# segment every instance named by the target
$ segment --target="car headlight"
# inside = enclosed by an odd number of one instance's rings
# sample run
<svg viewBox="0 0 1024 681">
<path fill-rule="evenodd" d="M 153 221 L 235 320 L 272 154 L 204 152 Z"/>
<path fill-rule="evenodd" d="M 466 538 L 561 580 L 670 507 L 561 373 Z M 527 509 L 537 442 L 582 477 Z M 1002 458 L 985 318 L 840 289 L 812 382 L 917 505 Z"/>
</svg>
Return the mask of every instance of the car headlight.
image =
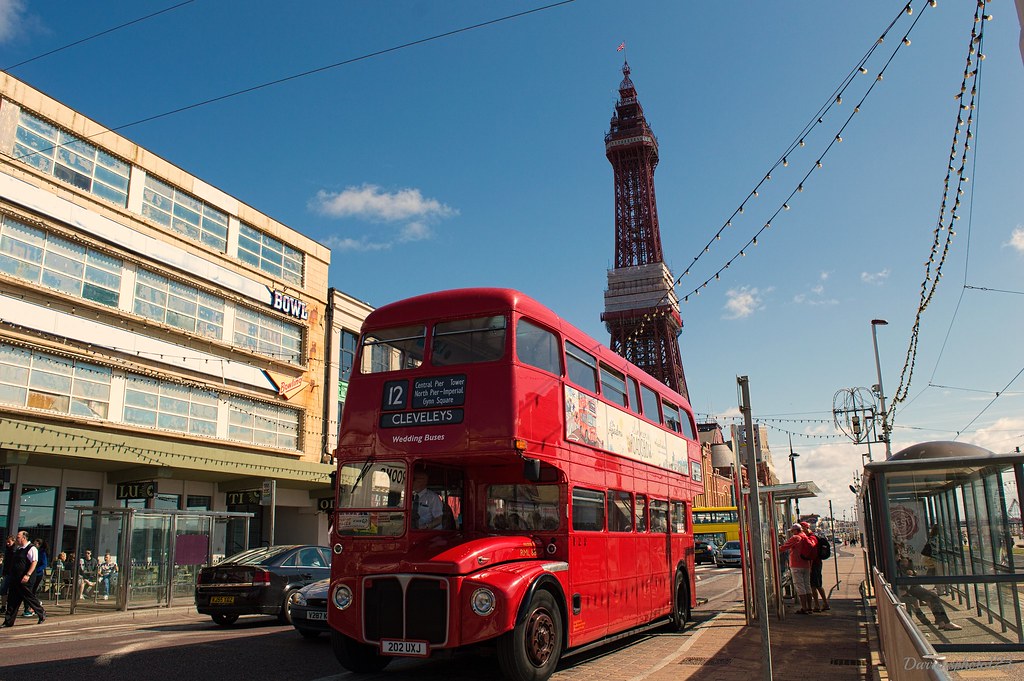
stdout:
<svg viewBox="0 0 1024 681">
<path fill-rule="evenodd" d="M 471 599 L 471 606 L 474 613 L 480 616 L 484 616 L 488 615 L 494 611 L 496 600 L 493 592 L 486 588 L 479 588 L 473 592 Z"/>
<path fill-rule="evenodd" d="M 338 609 L 343 610 L 347 609 L 352 604 L 353 598 L 352 590 L 347 586 L 343 584 L 335 588 L 332 595 L 332 602 Z"/>
<path fill-rule="evenodd" d="M 289 600 L 291 605 L 305 606 L 307 605 L 307 601 L 304 595 L 299 591 L 295 591 L 290 595 Z"/>
</svg>

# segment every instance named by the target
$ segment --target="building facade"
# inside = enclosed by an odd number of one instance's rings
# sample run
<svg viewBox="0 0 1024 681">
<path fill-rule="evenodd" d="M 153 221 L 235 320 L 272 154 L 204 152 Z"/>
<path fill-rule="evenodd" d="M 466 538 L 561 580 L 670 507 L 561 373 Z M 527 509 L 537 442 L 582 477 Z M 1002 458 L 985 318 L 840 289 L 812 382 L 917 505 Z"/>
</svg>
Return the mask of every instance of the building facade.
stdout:
<svg viewBox="0 0 1024 681">
<path fill-rule="evenodd" d="M 74 548 L 76 511 L 80 507 L 128 507 L 252 512 L 249 545 L 267 541 L 318 542 L 326 535 L 326 518 L 317 514 L 317 500 L 329 487 L 330 465 L 323 463 L 328 249 L 7 74 L 0 74 L 0 466 L 10 470 L 11 488 L 0 493 L 0 535 L 20 528 L 49 542 L 53 553 Z M 259 492 L 268 480 L 274 480 L 273 515 Z M 245 537 L 228 537 L 227 549 L 243 545 Z"/>
</svg>

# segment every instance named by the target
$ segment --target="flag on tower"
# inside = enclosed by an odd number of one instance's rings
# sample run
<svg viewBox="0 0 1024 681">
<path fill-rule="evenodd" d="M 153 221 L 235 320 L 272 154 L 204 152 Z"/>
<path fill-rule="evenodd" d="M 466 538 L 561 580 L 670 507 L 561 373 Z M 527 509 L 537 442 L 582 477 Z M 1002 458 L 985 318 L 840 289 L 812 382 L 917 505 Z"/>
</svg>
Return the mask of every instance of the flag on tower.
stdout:
<svg viewBox="0 0 1024 681">
<path fill-rule="evenodd" d="M 624 41 L 617 47 L 617 52 L 625 51 L 624 50 L 626 45 Z"/>
</svg>

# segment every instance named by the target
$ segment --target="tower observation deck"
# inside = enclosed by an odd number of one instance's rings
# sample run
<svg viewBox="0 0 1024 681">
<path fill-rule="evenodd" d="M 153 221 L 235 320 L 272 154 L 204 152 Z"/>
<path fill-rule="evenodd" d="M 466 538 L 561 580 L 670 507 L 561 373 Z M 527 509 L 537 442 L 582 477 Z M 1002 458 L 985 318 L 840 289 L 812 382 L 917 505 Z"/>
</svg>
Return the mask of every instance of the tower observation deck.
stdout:
<svg viewBox="0 0 1024 681">
<path fill-rule="evenodd" d="M 608 287 L 605 293 L 605 311 L 600 315 L 611 335 L 610 348 L 683 395 L 688 395 L 678 342 L 682 326 L 672 275 L 663 259 L 653 175 L 659 159 L 657 140 L 646 120 L 631 79 L 629 63 L 624 63 L 622 70 L 624 77 L 619 86 L 619 96 L 605 141 L 606 155 L 614 170 L 615 238 L 615 268 L 607 272 Z"/>
</svg>

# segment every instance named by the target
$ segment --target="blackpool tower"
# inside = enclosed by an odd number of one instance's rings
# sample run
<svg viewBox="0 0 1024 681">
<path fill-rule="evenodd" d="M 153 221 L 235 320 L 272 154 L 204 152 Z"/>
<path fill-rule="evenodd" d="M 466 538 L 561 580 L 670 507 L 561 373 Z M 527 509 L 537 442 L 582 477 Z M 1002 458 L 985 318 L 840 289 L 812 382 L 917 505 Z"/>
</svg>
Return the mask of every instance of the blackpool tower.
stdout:
<svg viewBox="0 0 1024 681">
<path fill-rule="evenodd" d="M 608 287 L 605 293 L 605 311 L 601 316 L 611 335 L 610 348 L 688 398 L 688 394 L 678 342 L 682 324 L 671 273 L 663 261 L 654 184 L 654 172 L 659 159 L 657 141 L 645 118 L 630 76 L 630 67 L 625 62 L 622 69 L 624 77 L 619 86 L 619 96 L 605 141 L 606 155 L 614 170 L 615 250 L 615 268 L 608 271 Z"/>
</svg>

